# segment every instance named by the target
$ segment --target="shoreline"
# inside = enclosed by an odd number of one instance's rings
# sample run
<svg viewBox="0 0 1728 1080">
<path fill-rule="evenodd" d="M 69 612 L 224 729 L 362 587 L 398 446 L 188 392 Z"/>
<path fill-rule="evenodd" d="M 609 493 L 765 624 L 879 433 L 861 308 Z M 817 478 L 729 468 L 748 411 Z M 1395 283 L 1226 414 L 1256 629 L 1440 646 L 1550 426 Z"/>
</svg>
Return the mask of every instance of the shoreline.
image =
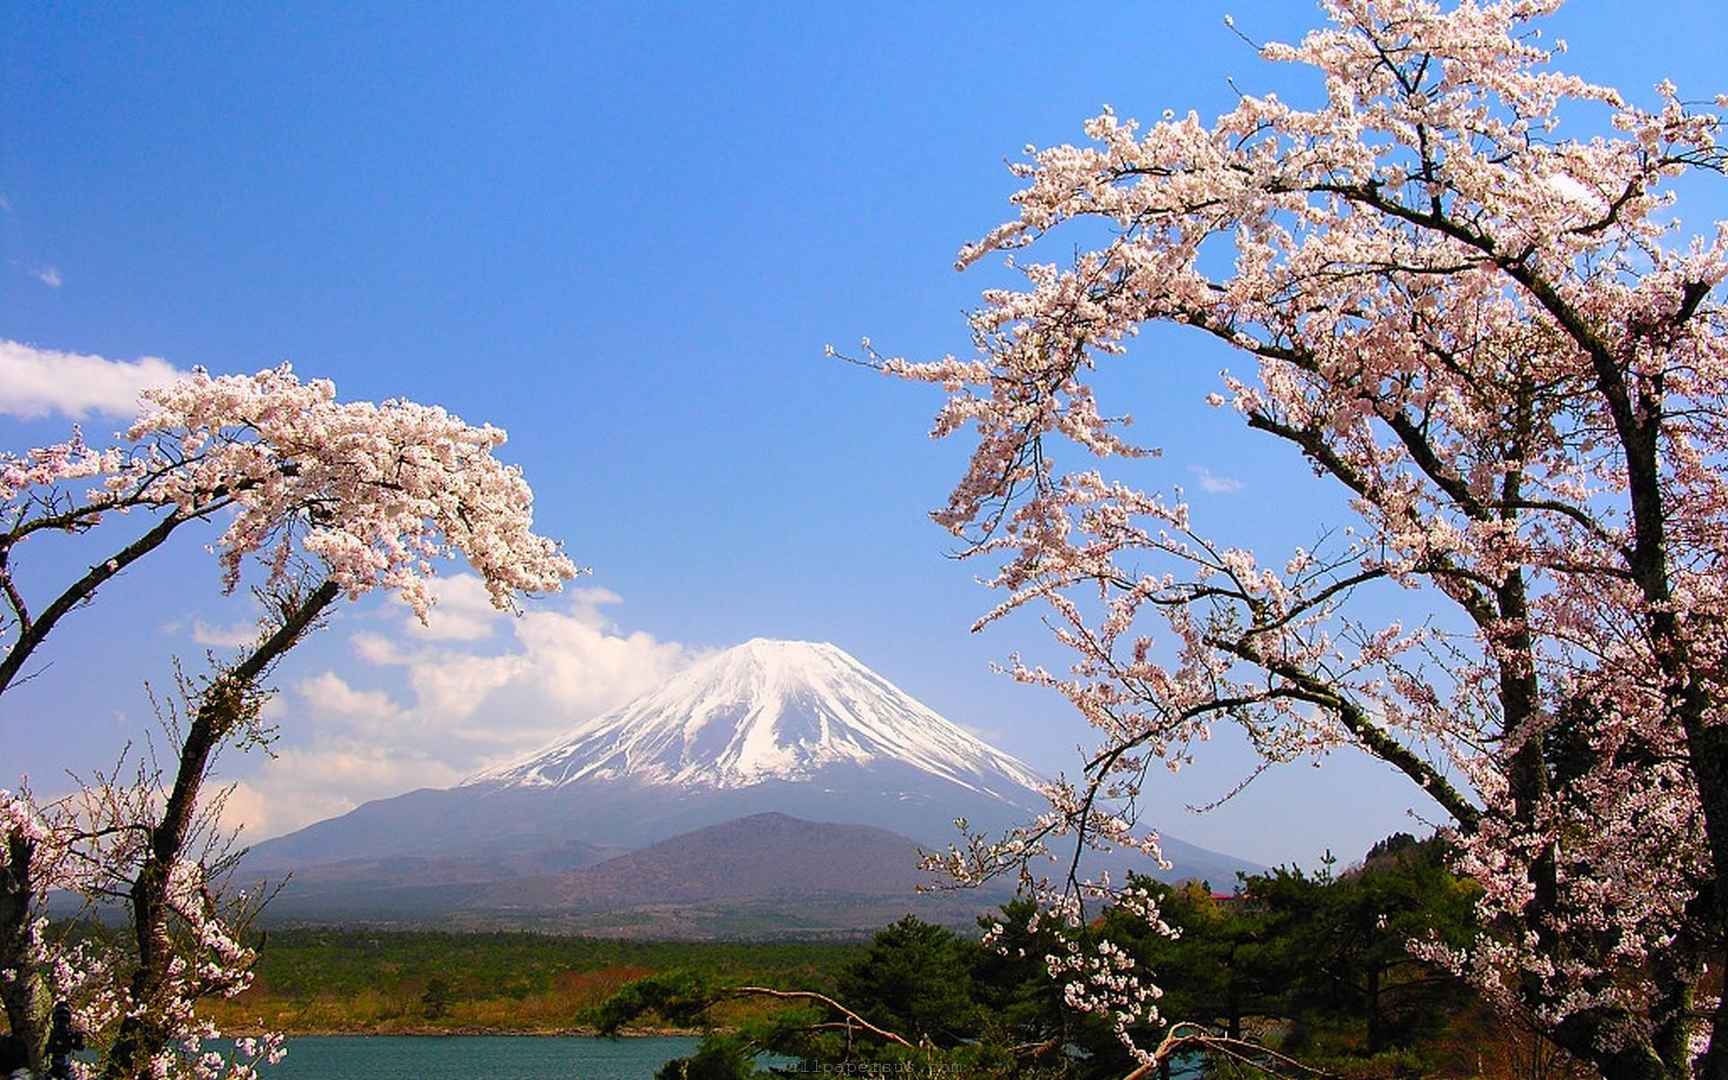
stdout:
<svg viewBox="0 0 1728 1080">
<path fill-rule="evenodd" d="M 672 1028 L 627 1028 L 608 1036 L 591 1027 L 578 1027 L 539 1029 L 500 1028 L 476 1026 L 441 1028 L 420 1026 L 385 1031 L 345 1029 L 299 1029 L 278 1031 L 286 1039 L 317 1037 L 411 1037 L 416 1038 L 451 1037 L 615 1038 L 620 1039 L 674 1037 L 698 1038 L 707 1033 L 700 1029 Z M 261 1034 L 264 1029 L 254 1027 L 232 1029 L 223 1033 L 226 1038 Z"/>
</svg>

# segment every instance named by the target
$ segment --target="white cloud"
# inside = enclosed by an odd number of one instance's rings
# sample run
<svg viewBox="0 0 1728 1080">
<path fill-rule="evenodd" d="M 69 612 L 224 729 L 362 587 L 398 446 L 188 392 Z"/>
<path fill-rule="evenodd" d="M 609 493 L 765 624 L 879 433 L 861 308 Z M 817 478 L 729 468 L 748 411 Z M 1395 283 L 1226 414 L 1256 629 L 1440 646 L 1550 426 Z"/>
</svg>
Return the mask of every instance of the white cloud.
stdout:
<svg viewBox="0 0 1728 1080">
<path fill-rule="evenodd" d="M 1002 728 L 985 726 L 963 721 L 953 721 L 957 726 L 980 740 L 993 745 L 1000 745 L 1008 738 L 1008 732 Z"/>
<path fill-rule="evenodd" d="M 29 274 L 47 287 L 58 289 L 63 285 L 63 278 L 59 269 L 51 265 L 30 269 Z"/>
<path fill-rule="evenodd" d="M 1241 491 L 1244 485 L 1240 480 L 1229 476 L 1214 473 L 1206 466 L 1190 466 L 1190 472 L 1194 474 L 1201 489 L 1211 494 L 1231 494 Z"/>
<path fill-rule="evenodd" d="M 466 655 L 449 651 L 418 653 L 405 661 L 409 681 L 416 696 L 416 710 L 446 727 L 467 720 L 496 692 L 529 673 L 530 660 L 519 653 L 490 657 Z"/>
<path fill-rule="evenodd" d="M 605 589 L 569 590 L 554 603 L 514 618 L 485 613 L 486 634 L 479 634 L 484 586 L 471 574 L 444 578 L 437 591 L 446 619 L 424 629 L 405 611 L 400 633 L 360 632 L 349 639 L 359 666 L 341 672 L 329 670 L 301 679 L 269 703 L 266 714 L 282 731 L 276 757 L 246 777 L 229 817 L 248 812 L 246 839 L 252 843 L 343 812 L 364 801 L 424 786 L 449 786 L 482 769 L 532 751 L 588 719 L 654 688 L 697 656 L 692 650 L 645 633 L 623 633 L 600 610 L 620 599 Z M 490 641 L 501 627 L 510 627 L 509 641 Z M 396 691 L 362 685 L 376 680 L 394 684 Z"/>
<path fill-rule="evenodd" d="M 528 677 L 535 689 L 568 712 L 593 715 L 652 689 L 693 659 L 687 649 L 677 644 L 657 641 L 652 635 L 640 632 L 624 635 L 614 633 L 598 611 L 598 605 L 618 602 L 618 597 L 604 590 L 576 590 L 569 613 L 532 612 L 521 617 L 515 635 L 524 648 Z"/>
<path fill-rule="evenodd" d="M 33 420 L 57 412 L 76 419 L 98 414 L 128 418 L 136 414 L 138 394 L 145 389 L 165 384 L 185 374 L 160 357 L 142 357 L 132 361 L 112 360 L 96 355 L 44 349 L 0 338 L 0 413 Z"/>
<path fill-rule="evenodd" d="M 420 731 L 437 731 L 472 763 L 475 750 L 490 751 L 491 758 L 525 752 L 578 723 L 654 688 L 692 659 L 689 650 L 642 633 L 620 634 L 599 609 L 620 600 L 607 589 L 587 588 L 566 592 L 563 610 L 533 610 L 506 621 L 513 631 L 514 648 L 502 652 L 474 653 L 443 643 L 412 647 L 372 634 L 356 635 L 352 642 L 358 656 L 372 665 L 401 668 L 415 699 L 411 712 Z M 450 592 L 462 596 L 471 586 L 462 583 Z M 410 637 L 418 624 L 409 619 Z"/>
<path fill-rule="evenodd" d="M 357 656 L 368 664 L 377 666 L 407 663 L 407 656 L 391 638 L 382 635 L 361 632 L 351 636 L 350 644 Z"/>
<path fill-rule="evenodd" d="M 473 641 L 491 637 L 500 622 L 509 618 L 509 613 L 496 609 L 482 580 L 474 574 L 457 574 L 433 579 L 430 586 L 435 600 L 424 625 L 412 617 L 407 619 L 408 632 L 415 637 L 430 640 Z"/>
<path fill-rule="evenodd" d="M 200 619 L 193 619 L 191 626 L 191 636 L 196 643 L 214 648 L 235 648 L 252 643 L 260 638 L 260 628 L 254 623 L 239 623 L 227 626 L 209 624 Z M 180 624 L 168 624 L 178 629 Z"/>
<path fill-rule="evenodd" d="M 299 682 L 296 690 L 306 709 L 321 720 L 335 722 L 365 731 L 386 731 L 389 723 L 399 718 L 401 710 L 383 690 L 357 690 L 336 673 L 328 671 Z"/>
<path fill-rule="evenodd" d="M 270 804 L 265 794 L 252 784 L 244 783 L 234 783 L 228 792 L 221 807 L 220 820 L 223 829 L 242 830 L 243 836 L 248 838 L 269 827 L 270 813 Z"/>
<path fill-rule="evenodd" d="M 424 754 L 402 754 L 380 747 L 351 742 L 307 748 L 282 748 L 253 775 L 235 784 L 221 817 L 224 827 L 241 829 L 242 843 L 255 843 L 344 813 L 366 801 L 425 787 L 450 787 L 466 774 Z"/>
<path fill-rule="evenodd" d="M 1556 173 L 1547 177 L 1548 184 L 1555 192 L 1593 217 L 1607 212 L 1609 204 L 1600 193 L 1592 189 L 1572 176 L 1562 173 Z"/>
</svg>

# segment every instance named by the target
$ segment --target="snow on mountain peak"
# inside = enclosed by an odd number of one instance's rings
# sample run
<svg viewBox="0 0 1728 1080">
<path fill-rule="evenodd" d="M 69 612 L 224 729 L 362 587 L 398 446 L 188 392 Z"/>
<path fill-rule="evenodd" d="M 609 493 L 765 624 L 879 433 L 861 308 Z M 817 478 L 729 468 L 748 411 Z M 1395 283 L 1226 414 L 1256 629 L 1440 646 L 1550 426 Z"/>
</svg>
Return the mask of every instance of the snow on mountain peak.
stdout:
<svg viewBox="0 0 1728 1080">
<path fill-rule="evenodd" d="M 808 781 L 830 767 L 903 764 L 984 794 L 1017 801 L 1041 781 L 1030 768 L 951 723 L 831 643 L 756 639 L 701 659 L 653 691 L 575 728 L 555 743 L 516 763 L 479 773 L 464 783 L 527 787 L 553 787 L 589 780 L 623 780 L 688 787 L 741 788 L 771 780 Z"/>
</svg>

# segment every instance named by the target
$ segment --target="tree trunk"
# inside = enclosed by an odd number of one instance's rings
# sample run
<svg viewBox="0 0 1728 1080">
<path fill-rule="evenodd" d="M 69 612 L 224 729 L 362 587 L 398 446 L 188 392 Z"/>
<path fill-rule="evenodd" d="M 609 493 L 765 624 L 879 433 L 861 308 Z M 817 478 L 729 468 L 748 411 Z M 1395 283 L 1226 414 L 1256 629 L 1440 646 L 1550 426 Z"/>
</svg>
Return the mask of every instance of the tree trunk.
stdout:
<svg viewBox="0 0 1728 1080">
<path fill-rule="evenodd" d="M 1714 886 L 1704 898 L 1709 905 L 1711 922 L 1717 935 L 1728 934 L 1728 729 L 1719 724 L 1707 726 L 1701 721 L 1688 724 L 1688 746 L 1700 797 L 1715 877 Z M 1698 1080 L 1728 1080 L 1728 986 L 1710 1017 L 1704 1023 L 1711 1034 L 1710 1046 L 1699 1064 Z"/>
<path fill-rule="evenodd" d="M 135 1076 L 148 1060 L 167 1046 L 173 1034 L 160 1023 L 161 1006 L 154 999 L 166 991 L 174 944 L 170 935 L 171 875 L 193 830 L 200 792 L 213 752 L 243 718 L 248 696 L 269 666 L 292 646 L 339 594 L 338 586 L 326 580 L 284 619 L 282 626 L 241 663 L 223 673 L 205 690 L 186 733 L 174 781 L 161 821 L 152 829 L 148 856 L 130 891 L 134 933 L 139 965 L 132 979 L 133 1010 L 122 1023 L 103 1075 L 112 1080 Z"/>
<path fill-rule="evenodd" d="M 1646 1042 L 1625 1047 L 1611 1054 L 1597 1057 L 1596 1063 L 1606 1080 L 1682 1080 L 1690 1074 L 1683 1066 L 1677 1070 L 1667 1066 Z"/>
<path fill-rule="evenodd" d="M 0 979 L 0 991 L 11 1033 L 21 1045 L 30 1071 L 40 1073 L 45 1065 L 53 995 L 31 954 L 31 916 L 35 889 L 31 874 L 36 845 L 21 838 L 8 840 L 5 867 L 0 872 L 0 971 L 10 972 L 12 977 Z"/>
<path fill-rule="evenodd" d="M 1622 1012 L 1591 1011 L 1573 1014 L 1548 1033 L 1554 1042 L 1578 1059 L 1596 1066 L 1606 1080 L 1687 1080 L 1692 1074 L 1683 1056 L 1676 1060 L 1665 1060 L 1649 1036 L 1647 1014 L 1632 1015 Z"/>
<path fill-rule="evenodd" d="M 1378 1053 L 1382 1048 L 1382 1033 L 1380 1019 L 1380 994 L 1381 970 L 1378 965 L 1370 965 L 1367 976 L 1367 1028 L 1366 1035 L 1369 1054 Z"/>
</svg>

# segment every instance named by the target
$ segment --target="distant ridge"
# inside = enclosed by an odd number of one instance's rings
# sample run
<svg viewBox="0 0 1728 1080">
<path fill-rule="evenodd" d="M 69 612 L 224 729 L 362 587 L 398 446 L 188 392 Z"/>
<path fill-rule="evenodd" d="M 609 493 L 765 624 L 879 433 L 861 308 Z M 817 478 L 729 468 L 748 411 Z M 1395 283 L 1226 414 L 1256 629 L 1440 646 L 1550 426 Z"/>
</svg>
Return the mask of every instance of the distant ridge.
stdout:
<svg viewBox="0 0 1728 1080">
<path fill-rule="evenodd" d="M 869 826 L 811 822 L 776 812 L 766 812 L 695 830 L 581 869 L 558 875 L 504 884 L 475 899 L 475 904 L 507 909 L 613 909 L 622 906 L 829 895 L 912 897 L 918 886 L 933 880 L 917 868 L 919 846 L 907 837 Z"/>
<path fill-rule="evenodd" d="M 810 881 L 825 881 L 829 866 L 847 867 L 847 881 L 866 876 L 891 892 L 859 892 L 815 921 L 828 928 L 850 921 L 844 910 L 861 896 L 886 897 L 916 885 L 915 847 L 940 848 L 958 837 L 951 822 L 964 816 L 973 829 L 994 832 L 1029 820 L 1047 807 L 1032 768 L 954 725 L 832 644 L 756 639 L 701 660 L 648 694 L 579 726 L 540 751 L 444 790 L 425 789 L 367 803 L 341 816 L 257 845 L 243 863 L 246 875 L 295 875 L 277 910 L 297 919 L 419 919 L 490 912 L 519 921 L 536 913 L 591 929 L 594 905 L 637 905 L 643 881 L 656 881 L 655 924 L 670 932 L 717 933 L 712 919 L 698 932 L 673 917 L 678 904 L 711 911 L 715 903 L 740 902 L 768 920 L 810 910 Z M 1141 856 L 1109 859 L 1116 876 L 1128 866 L 1171 880 L 1204 879 L 1223 889 L 1256 865 L 1164 836 L 1163 847 L 1175 869 L 1163 873 Z M 793 890 L 772 855 L 779 843 L 803 884 Z M 855 853 L 870 872 L 851 873 Z"/>
</svg>

